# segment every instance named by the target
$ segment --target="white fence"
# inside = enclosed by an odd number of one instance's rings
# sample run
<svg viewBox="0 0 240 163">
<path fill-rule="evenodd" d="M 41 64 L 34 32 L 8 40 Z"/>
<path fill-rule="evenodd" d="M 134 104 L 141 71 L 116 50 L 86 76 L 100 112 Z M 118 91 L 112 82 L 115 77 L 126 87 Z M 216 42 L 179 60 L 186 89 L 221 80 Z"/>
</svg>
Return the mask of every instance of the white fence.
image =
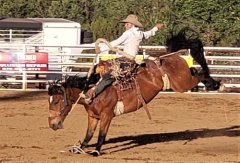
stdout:
<svg viewBox="0 0 240 163">
<path fill-rule="evenodd" d="M 30 30 L 16 30 L 10 29 L 8 30 L 0 30 L 0 43 L 6 44 L 7 43 L 13 44 L 20 43 L 30 43 L 30 41 L 33 45 L 33 43 L 38 44 L 43 43 L 43 33 L 42 31 Z"/>
<path fill-rule="evenodd" d="M 49 56 L 49 61 L 48 65 L 50 70 L 48 71 L 4 71 L 0 70 L 0 90 L 20 90 L 33 91 L 46 90 L 46 86 L 49 80 L 53 80 L 63 75 L 73 75 L 77 74 L 82 75 L 86 75 L 88 70 L 93 64 L 92 59 L 97 56 L 93 53 L 85 53 L 86 49 L 88 51 L 94 49 L 94 45 L 65 46 L 36 45 L 24 44 L 14 45 L 16 46 L 11 45 L 11 47 L 18 47 L 18 49 L 13 49 L 7 48 L 6 44 L 0 44 L 0 51 L 10 51 L 17 52 L 21 51 L 24 53 L 28 52 L 43 51 L 47 51 Z M 227 86 L 235 86 L 240 87 L 240 48 L 233 48 L 223 47 L 219 48 L 215 47 L 204 47 L 206 57 L 209 64 L 210 71 L 212 71 L 211 77 L 222 79 Z M 141 46 L 143 54 L 138 56 L 138 59 L 142 59 L 148 57 L 148 50 L 159 50 L 164 51 L 166 47 L 162 46 Z M 212 55 L 214 53 L 232 53 L 233 55 L 226 56 Z M 81 69 L 81 71 L 68 71 L 68 67 L 77 69 Z M 98 55 L 97 58 L 97 62 L 100 60 L 98 59 L 107 55 Z M 83 60 L 81 63 L 73 62 L 77 59 Z M 218 64 L 218 62 L 225 62 L 228 64 Z M 199 67 L 200 65 L 194 64 L 195 67 Z M 82 71 L 83 68 L 86 71 Z"/>
</svg>

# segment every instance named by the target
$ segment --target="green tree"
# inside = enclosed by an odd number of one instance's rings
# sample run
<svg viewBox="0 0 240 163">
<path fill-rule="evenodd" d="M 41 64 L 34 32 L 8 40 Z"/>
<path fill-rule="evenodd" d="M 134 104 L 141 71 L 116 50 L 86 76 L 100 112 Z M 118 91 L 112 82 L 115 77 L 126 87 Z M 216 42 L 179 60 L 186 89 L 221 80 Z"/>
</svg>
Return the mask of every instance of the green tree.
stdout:
<svg viewBox="0 0 240 163">
<path fill-rule="evenodd" d="M 230 0 L 232 1 L 224 0 L 204 0 L 200 1 L 196 0 L 190 0 L 186 1 L 180 0 L 172 0 L 172 9 L 174 13 L 172 16 L 172 20 L 175 25 L 188 26 L 194 29 L 201 34 L 203 40 L 207 46 L 214 46 L 218 45 L 225 46 L 232 46 L 236 45 L 236 40 L 238 36 L 239 39 L 239 20 L 240 14 L 239 16 L 240 5 L 237 0 Z"/>
<path fill-rule="evenodd" d="M 14 17 L 18 18 L 25 17 L 27 16 L 28 8 L 28 2 L 24 0 L 14 0 L 10 1 L 1 1 L 1 4 L 0 15 L 6 17 Z"/>
<path fill-rule="evenodd" d="M 121 35 L 124 29 L 122 24 L 118 22 L 121 20 L 126 16 L 125 12 L 127 12 L 128 7 L 126 6 L 127 2 L 126 2 L 122 0 L 102 0 L 100 1 L 94 1 L 93 3 L 94 9 L 94 13 L 93 18 L 91 24 L 91 31 L 93 31 L 94 37 L 94 39 L 101 38 L 99 37 L 105 38 L 110 41 L 111 40 L 115 39 Z"/>
<path fill-rule="evenodd" d="M 125 18 L 129 14 L 136 14 L 144 26 L 143 30 L 147 30 L 153 27 L 158 22 L 164 22 L 165 26 L 165 29 L 158 32 L 156 36 L 144 42 L 144 44 L 153 45 L 163 45 L 165 39 L 170 32 L 187 26 L 197 31 L 200 35 L 206 46 L 240 46 L 240 5 L 239 0 L 187 0 L 0 0 L 0 13 L 1 17 L 14 17 L 18 18 L 35 17 L 41 17 L 64 18 L 75 21 L 80 23 L 84 29 L 91 30 L 94 34 L 94 38 L 104 37 L 109 40 L 115 39 L 121 35 L 124 29 L 122 25 L 119 21 Z"/>
</svg>

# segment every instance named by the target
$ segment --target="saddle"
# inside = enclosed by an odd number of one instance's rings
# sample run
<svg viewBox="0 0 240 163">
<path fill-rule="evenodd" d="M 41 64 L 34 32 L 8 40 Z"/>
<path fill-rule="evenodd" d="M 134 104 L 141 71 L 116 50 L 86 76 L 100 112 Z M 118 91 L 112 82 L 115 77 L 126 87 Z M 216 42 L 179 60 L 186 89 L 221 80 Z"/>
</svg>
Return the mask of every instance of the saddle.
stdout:
<svg viewBox="0 0 240 163">
<path fill-rule="evenodd" d="M 113 71 L 113 76 L 115 76 L 116 80 L 116 82 L 120 85 L 120 89 L 123 90 L 125 90 L 132 89 L 132 85 L 134 81 L 135 77 L 137 73 L 138 68 L 138 64 L 134 61 L 136 60 L 131 60 L 127 58 L 123 58 L 123 57 L 115 60 L 115 69 Z"/>
<path fill-rule="evenodd" d="M 99 63 L 101 67 L 96 70 L 102 70 L 99 73 L 105 72 L 104 73 L 102 77 L 104 78 L 109 74 L 116 79 L 112 84 L 115 88 L 117 92 L 118 96 L 118 102 L 116 106 L 116 111 L 115 115 L 119 115 L 123 113 L 124 113 L 124 105 L 122 101 L 122 92 L 128 90 L 133 89 L 133 86 L 137 87 L 136 88 L 136 95 L 138 99 L 138 107 L 142 104 L 150 120 L 151 116 L 149 112 L 145 101 L 142 96 L 138 82 L 135 80 L 139 67 L 143 67 L 144 66 L 138 64 L 133 60 L 124 57 L 120 57 L 122 58 L 119 58 Z M 112 77 L 107 77 L 108 79 L 104 82 L 107 83 L 102 85 L 107 85 L 109 84 L 106 82 L 111 81 Z M 105 88 L 101 89 L 104 90 L 104 89 Z"/>
<path fill-rule="evenodd" d="M 116 79 L 114 83 L 112 84 L 114 85 L 118 84 L 119 85 L 121 90 L 125 90 L 132 89 L 132 84 L 134 83 L 134 79 L 137 73 L 138 68 L 139 66 L 135 61 L 125 57 L 121 57 L 119 58 L 106 61 L 101 61 L 97 67 L 96 69 L 96 73 L 100 73 L 102 75 L 108 73 L 109 71 L 111 75 Z"/>
</svg>

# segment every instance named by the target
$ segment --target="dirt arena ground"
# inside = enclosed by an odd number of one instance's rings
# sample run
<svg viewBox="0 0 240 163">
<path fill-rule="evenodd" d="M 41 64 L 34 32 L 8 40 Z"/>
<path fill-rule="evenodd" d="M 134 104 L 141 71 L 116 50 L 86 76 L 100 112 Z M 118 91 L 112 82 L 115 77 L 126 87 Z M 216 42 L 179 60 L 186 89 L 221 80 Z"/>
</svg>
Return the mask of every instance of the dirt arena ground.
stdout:
<svg viewBox="0 0 240 163">
<path fill-rule="evenodd" d="M 12 92 L 0 91 L 0 163 L 9 162 L 51 162 L 55 163 L 76 162 L 88 163 L 92 162 L 103 163 L 120 163 L 124 162 L 135 163 L 165 163 L 174 162 L 214 163 L 227 162 L 231 163 L 240 161 L 240 94 L 211 94 L 207 95 L 199 94 L 187 94 L 173 93 L 169 94 L 161 93 L 149 104 L 150 112 L 152 116 L 152 120 L 148 120 L 145 110 L 141 109 L 135 112 L 120 116 L 115 118 L 110 127 L 106 142 L 102 149 L 103 154 L 99 157 L 93 157 L 89 155 L 82 155 L 69 153 L 68 150 L 79 140 L 84 138 L 87 125 L 87 116 L 84 109 L 80 104 L 75 108 L 67 118 L 64 124 L 64 129 L 56 131 L 51 130 L 48 126 L 47 117 L 48 119 L 48 97 L 46 92 Z M 96 132 L 88 150 L 91 150 L 96 143 L 98 132 Z"/>
</svg>

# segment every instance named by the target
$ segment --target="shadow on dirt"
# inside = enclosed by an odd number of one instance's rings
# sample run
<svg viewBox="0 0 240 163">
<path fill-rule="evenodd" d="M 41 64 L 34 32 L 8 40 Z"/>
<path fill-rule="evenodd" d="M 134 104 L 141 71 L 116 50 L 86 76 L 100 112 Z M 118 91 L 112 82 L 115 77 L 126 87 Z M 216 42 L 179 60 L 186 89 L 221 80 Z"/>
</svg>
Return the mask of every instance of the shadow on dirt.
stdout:
<svg viewBox="0 0 240 163">
<path fill-rule="evenodd" d="M 112 138 L 105 142 L 105 144 L 123 143 L 123 144 L 108 148 L 103 148 L 103 151 L 116 148 L 123 147 L 123 148 L 116 150 L 110 152 L 112 153 L 122 151 L 132 148 L 149 144 L 156 143 L 166 142 L 175 141 L 187 141 L 182 145 L 184 145 L 191 141 L 195 139 L 202 138 L 220 137 L 223 136 L 232 137 L 236 137 L 240 136 L 240 126 L 232 126 L 232 127 L 217 129 L 203 129 L 189 130 L 177 132 L 167 133 L 152 134 L 148 134 L 132 136 L 126 136 L 114 138 Z"/>
</svg>

